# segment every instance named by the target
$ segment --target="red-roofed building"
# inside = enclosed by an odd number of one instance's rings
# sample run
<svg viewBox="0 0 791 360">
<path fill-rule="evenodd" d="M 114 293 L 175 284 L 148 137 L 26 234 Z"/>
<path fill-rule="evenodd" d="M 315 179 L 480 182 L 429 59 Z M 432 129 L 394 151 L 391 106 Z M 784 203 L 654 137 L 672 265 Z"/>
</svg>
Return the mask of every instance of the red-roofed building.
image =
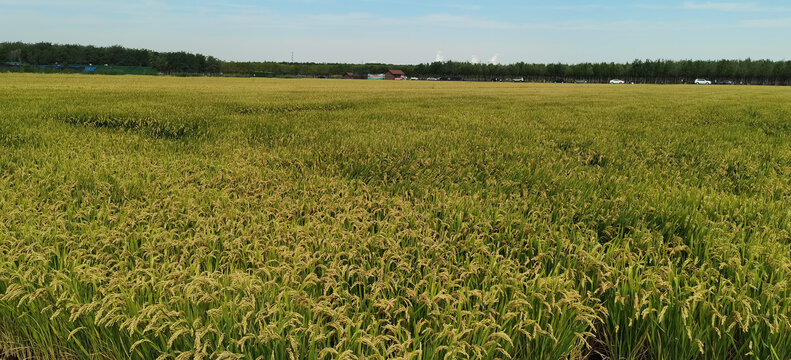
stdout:
<svg viewBox="0 0 791 360">
<path fill-rule="evenodd" d="M 364 77 L 362 75 L 354 73 L 348 72 L 342 77 L 345 79 L 363 79 Z"/>
<path fill-rule="evenodd" d="M 388 80 L 404 80 L 406 79 L 405 74 L 402 70 L 389 70 L 385 75 L 385 79 Z"/>
</svg>

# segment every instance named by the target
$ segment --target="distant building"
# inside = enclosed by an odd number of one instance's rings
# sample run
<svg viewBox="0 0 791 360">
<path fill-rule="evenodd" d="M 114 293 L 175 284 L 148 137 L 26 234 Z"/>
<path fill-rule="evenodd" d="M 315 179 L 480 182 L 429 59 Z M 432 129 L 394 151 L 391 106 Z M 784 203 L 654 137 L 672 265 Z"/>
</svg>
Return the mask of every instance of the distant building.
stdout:
<svg viewBox="0 0 791 360">
<path fill-rule="evenodd" d="M 348 72 L 342 76 L 345 79 L 363 79 L 363 76 L 359 74 Z"/>
<path fill-rule="evenodd" d="M 405 74 L 402 70 L 389 70 L 385 75 L 385 79 L 388 80 L 404 80 L 406 79 Z"/>
</svg>

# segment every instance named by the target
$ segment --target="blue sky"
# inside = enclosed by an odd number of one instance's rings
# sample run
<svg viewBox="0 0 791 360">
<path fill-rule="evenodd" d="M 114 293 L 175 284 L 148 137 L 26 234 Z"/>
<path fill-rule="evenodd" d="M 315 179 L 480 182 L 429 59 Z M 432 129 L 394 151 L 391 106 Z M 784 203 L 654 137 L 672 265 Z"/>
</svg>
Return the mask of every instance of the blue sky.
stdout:
<svg viewBox="0 0 791 360">
<path fill-rule="evenodd" d="M 299 0 L 285 1 L 224 0 L 218 1 L 152 0 L 130 1 L 91 0 L 60 1 L 56 0 L 0 0 L 0 41 L 50 42 L 124 46 L 165 51 L 181 50 L 212 55 L 225 60 L 289 61 L 293 52 L 295 61 L 416 63 L 446 60 L 510 63 L 519 61 L 540 62 L 630 61 L 634 59 L 721 59 L 766 58 L 776 60 L 791 59 L 791 2 L 775 0 L 751 1 L 640 1 L 496 1 L 478 2 L 457 0 L 419 1 L 350 0 L 346 1 Z"/>
</svg>

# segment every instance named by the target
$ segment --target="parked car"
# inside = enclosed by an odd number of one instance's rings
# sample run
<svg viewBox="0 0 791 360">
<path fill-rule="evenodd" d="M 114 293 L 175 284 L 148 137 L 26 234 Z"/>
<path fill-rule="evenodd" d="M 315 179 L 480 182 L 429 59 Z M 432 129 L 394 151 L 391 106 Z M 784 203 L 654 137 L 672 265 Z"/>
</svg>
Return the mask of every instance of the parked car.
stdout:
<svg viewBox="0 0 791 360">
<path fill-rule="evenodd" d="M 455 76 L 450 80 L 455 81 L 464 81 L 464 78 L 459 76 Z"/>
<path fill-rule="evenodd" d="M 608 82 L 611 84 L 625 84 L 625 81 L 620 79 L 613 79 Z"/>
<path fill-rule="evenodd" d="M 524 77 L 519 77 L 521 78 L 515 78 L 511 80 L 514 82 L 523 82 L 521 83 L 525 82 L 525 81 Z"/>
<path fill-rule="evenodd" d="M 588 82 L 585 80 L 574 80 L 574 83 L 581 84 L 585 84 Z"/>
<path fill-rule="evenodd" d="M 699 85 L 710 85 L 712 84 L 711 81 L 704 79 L 695 79 L 694 84 Z"/>
<path fill-rule="evenodd" d="M 419 80 L 419 78 L 417 77 L 410 77 L 409 80 Z"/>
<path fill-rule="evenodd" d="M 563 79 L 557 79 L 553 82 L 556 83 L 565 83 L 565 80 Z"/>
<path fill-rule="evenodd" d="M 494 78 L 490 80 L 493 82 L 500 82 L 504 81 L 500 78 Z"/>
<path fill-rule="evenodd" d="M 439 79 L 435 77 L 429 77 L 425 79 L 428 81 L 438 81 Z"/>
<path fill-rule="evenodd" d="M 733 82 L 730 80 L 725 80 L 723 81 L 718 81 L 717 84 L 722 85 L 733 85 Z"/>
</svg>

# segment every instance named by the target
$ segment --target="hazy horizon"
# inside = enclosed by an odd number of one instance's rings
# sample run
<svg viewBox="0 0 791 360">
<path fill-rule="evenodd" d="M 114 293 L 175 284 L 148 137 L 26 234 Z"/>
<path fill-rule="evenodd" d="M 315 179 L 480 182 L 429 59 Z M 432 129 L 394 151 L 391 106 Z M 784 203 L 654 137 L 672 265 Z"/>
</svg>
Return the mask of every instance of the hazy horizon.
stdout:
<svg viewBox="0 0 791 360">
<path fill-rule="evenodd" d="M 431 3 L 379 1 L 375 0 L 264 2 L 257 1 L 191 2 L 180 0 L 150 0 L 119 3 L 91 0 L 60 2 L 49 0 L 0 0 L 0 41 L 45 42 L 102 46 L 117 45 L 161 51 L 185 51 L 210 55 L 226 61 L 292 61 L 298 62 L 414 64 L 445 60 L 491 63 L 535 63 L 630 62 L 636 59 L 700 60 L 745 59 L 788 60 L 789 56 L 781 41 L 791 35 L 791 7 L 780 1 L 723 2 L 719 1 L 647 1 L 636 3 L 621 0 L 604 2 L 567 1 L 561 6 L 549 1 L 500 1 L 483 5 L 469 2 L 441 1 Z"/>
</svg>

